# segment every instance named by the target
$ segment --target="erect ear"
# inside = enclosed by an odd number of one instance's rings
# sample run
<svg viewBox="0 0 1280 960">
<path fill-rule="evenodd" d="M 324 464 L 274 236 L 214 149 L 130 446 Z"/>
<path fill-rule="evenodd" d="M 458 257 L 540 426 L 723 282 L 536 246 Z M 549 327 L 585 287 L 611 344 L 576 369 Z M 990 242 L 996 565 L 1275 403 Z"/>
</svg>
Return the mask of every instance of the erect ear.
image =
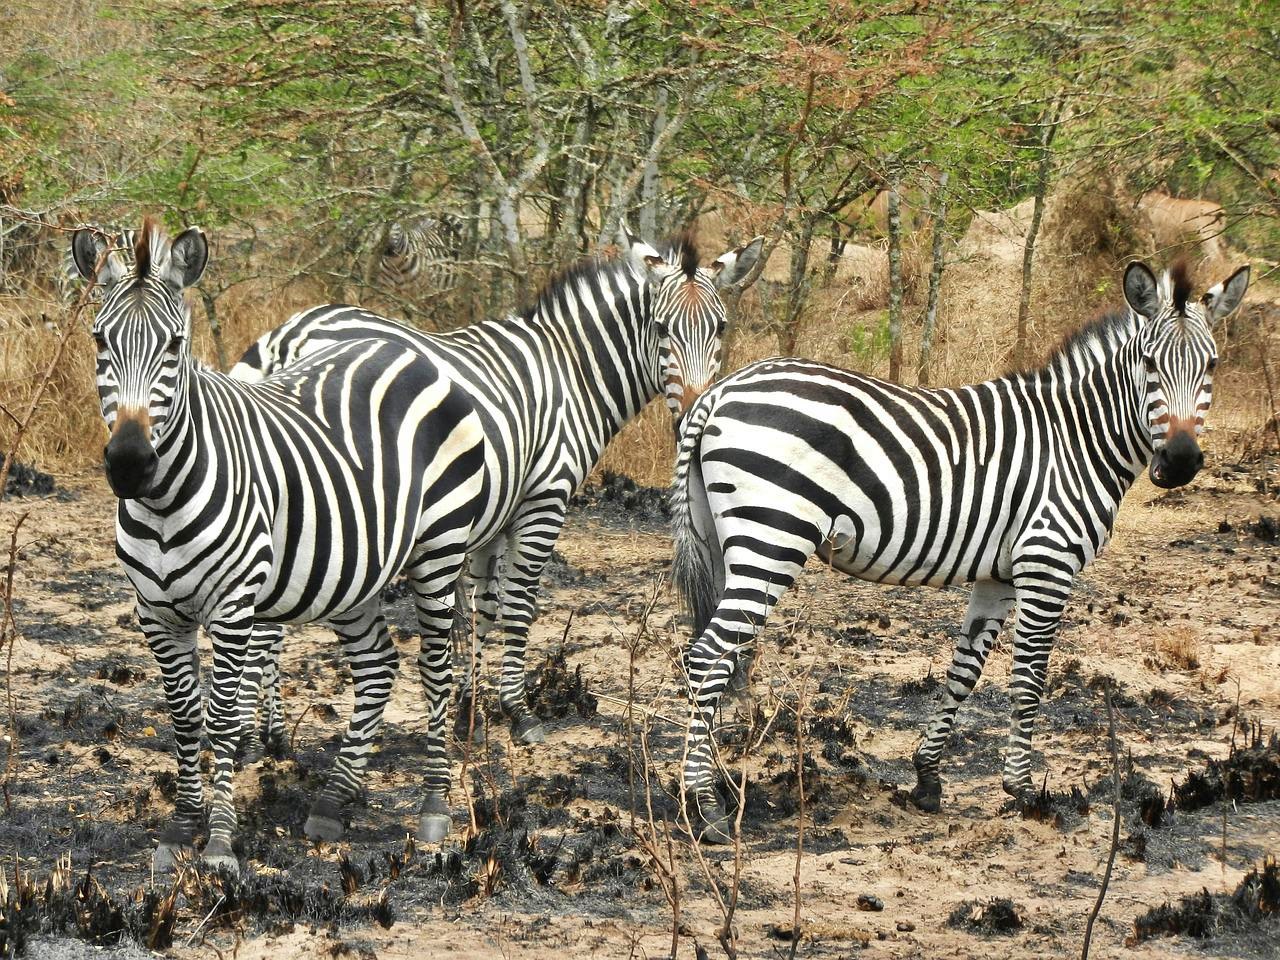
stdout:
<svg viewBox="0 0 1280 960">
<path fill-rule="evenodd" d="M 758 236 L 746 244 L 723 254 L 712 263 L 711 269 L 714 274 L 714 281 L 717 288 L 724 289 L 736 285 L 751 271 L 760 257 L 764 240 L 764 236 Z"/>
<path fill-rule="evenodd" d="M 124 272 L 124 266 L 113 251 L 107 255 L 99 269 L 99 260 L 109 245 L 107 238 L 95 229 L 86 228 L 75 231 L 71 242 L 73 260 L 80 277 L 106 285 L 118 281 Z"/>
<path fill-rule="evenodd" d="M 1129 265 L 1124 274 L 1123 287 L 1126 301 L 1135 312 L 1148 319 L 1154 318 L 1160 311 L 1160 300 L 1157 279 L 1150 269 L 1142 262 L 1134 262 Z"/>
<path fill-rule="evenodd" d="M 177 289 L 185 289 L 197 283 L 206 268 L 208 257 L 208 244 L 203 232 L 197 227 L 190 227 L 172 242 L 166 280 Z"/>
<path fill-rule="evenodd" d="M 1247 289 L 1250 275 L 1250 267 L 1246 265 L 1237 270 L 1225 281 L 1214 286 L 1204 294 L 1202 301 L 1211 320 L 1218 320 L 1234 311 L 1239 305 Z"/>
<path fill-rule="evenodd" d="M 620 239 L 624 245 L 626 254 L 636 269 L 654 279 L 663 268 L 672 268 L 656 249 L 631 233 L 626 224 L 622 223 L 620 227 Z"/>
</svg>

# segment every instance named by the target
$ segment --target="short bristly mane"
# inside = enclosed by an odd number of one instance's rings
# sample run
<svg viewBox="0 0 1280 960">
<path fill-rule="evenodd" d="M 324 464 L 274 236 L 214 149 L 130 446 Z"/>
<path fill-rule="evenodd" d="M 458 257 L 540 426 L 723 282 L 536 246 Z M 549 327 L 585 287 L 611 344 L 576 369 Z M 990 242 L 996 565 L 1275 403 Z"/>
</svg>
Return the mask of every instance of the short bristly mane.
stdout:
<svg viewBox="0 0 1280 960">
<path fill-rule="evenodd" d="M 1192 292 L 1192 283 L 1188 263 L 1185 257 L 1180 257 L 1168 270 L 1169 296 L 1176 313 L 1180 315 L 1185 314 L 1187 304 Z"/>
<path fill-rule="evenodd" d="M 623 257 L 586 256 L 580 259 L 552 275 L 543 286 L 532 303 L 520 310 L 518 315 L 527 321 L 540 310 L 546 312 L 551 310 L 563 291 L 576 285 L 579 280 L 593 278 L 603 269 L 623 266 L 626 262 Z M 695 239 L 690 229 L 668 238 L 656 248 L 667 260 L 677 262 L 683 273 L 692 280 L 699 265 L 699 255 Z"/>
<path fill-rule="evenodd" d="M 1100 314 L 1063 338 L 1061 342 L 1049 355 L 1042 369 L 1052 369 L 1064 374 L 1095 366 L 1113 353 L 1137 332 L 1141 319 L 1131 310 L 1122 308 Z"/>
<path fill-rule="evenodd" d="M 153 238 L 160 230 L 159 225 L 152 216 L 148 215 L 144 219 L 142 228 L 137 235 L 134 248 L 135 266 L 134 275 L 136 280 L 140 282 L 147 278 L 152 268 L 152 258 L 153 248 L 158 244 L 153 244 Z"/>
</svg>

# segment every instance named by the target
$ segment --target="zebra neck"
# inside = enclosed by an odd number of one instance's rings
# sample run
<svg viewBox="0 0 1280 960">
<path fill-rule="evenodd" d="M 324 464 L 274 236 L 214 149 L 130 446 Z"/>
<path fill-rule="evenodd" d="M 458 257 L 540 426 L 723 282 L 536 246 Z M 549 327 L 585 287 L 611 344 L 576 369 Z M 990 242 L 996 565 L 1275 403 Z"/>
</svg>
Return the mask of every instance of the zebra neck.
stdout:
<svg viewBox="0 0 1280 960">
<path fill-rule="evenodd" d="M 571 418 L 580 437 L 592 439 L 596 452 L 649 402 L 660 394 L 656 338 L 649 320 L 651 301 L 646 284 L 623 265 L 605 264 L 588 273 L 577 274 L 545 291 L 532 311 L 506 322 L 526 327 L 538 341 L 530 372 L 548 393 L 548 401 L 566 407 L 565 415 Z"/>
<path fill-rule="evenodd" d="M 1095 497 L 1102 492 L 1115 509 L 1132 484 L 1149 463 L 1153 452 L 1145 417 L 1145 382 L 1137 383 L 1134 372 L 1137 359 L 1136 345 L 1130 339 L 1095 363 L 1069 368 L 1053 364 L 1040 373 L 1041 396 L 1046 406 L 1047 421 L 1059 430 L 1064 464 L 1082 485 L 1081 496 Z"/>
<path fill-rule="evenodd" d="M 210 401 L 202 371 L 194 360 L 189 360 L 179 377 L 163 434 L 155 448 L 159 459 L 151 495 L 145 502 L 153 512 L 164 515 L 183 509 L 184 505 L 196 503 L 208 506 L 211 501 L 223 499 L 229 494 L 228 471 L 222 461 L 226 459 L 225 443 L 219 444 L 216 438 L 225 436 L 225 432 L 211 423 L 216 407 Z"/>
</svg>

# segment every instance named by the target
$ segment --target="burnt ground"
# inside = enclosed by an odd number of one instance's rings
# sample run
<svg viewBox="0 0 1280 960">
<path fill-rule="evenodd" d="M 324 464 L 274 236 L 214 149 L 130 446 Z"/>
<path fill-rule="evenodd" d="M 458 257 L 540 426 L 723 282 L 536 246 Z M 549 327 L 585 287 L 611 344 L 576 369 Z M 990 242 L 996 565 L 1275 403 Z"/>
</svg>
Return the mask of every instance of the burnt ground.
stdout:
<svg viewBox="0 0 1280 960">
<path fill-rule="evenodd" d="M 410 658 L 345 841 L 316 847 L 300 835 L 310 797 L 328 766 L 350 706 L 349 683 L 328 633 L 316 628 L 290 630 L 285 667 L 290 755 L 249 762 L 237 778 L 244 873 L 240 881 L 185 873 L 180 886 L 149 876 L 150 849 L 172 801 L 171 735 L 154 665 L 132 622 L 130 591 L 113 558 L 113 503 L 99 478 L 83 477 L 52 493 L 0 505 L 4 531 L 21 515 L 10 687 L 16 755 L 0 824 L 0 854 L 8 884 L 7 937 L 26 933 L 31 957 L 112 956 L 97 947 L 148 940 L 176 957 L 418 956 L 446 943 L 455 957 L 659 956 L 671 949 L 670 877 L 679 889 L 680 957 L 723 954 L 715 936 L 736 869 L 733 849 L 695 850 L 680 838 L 675 784 L 684 718 L 674 658 L 684 635 L 663 577 L 670 555 L 663 498 L 614 476 L 582 494 L 550 569 L 529 659 L 549 742 L 514 748 L 500 727 L 454 767 L 454 834 L 437 850 L 405 846 L 416 815 L 422 715 Z M 798 956 L 972 957 L 1076 954 L 1099 883 L 1112 829 L 1112 780 L 1102 687 L 1112 683 L 1123 780 L 1119 856 L 1094 939 L 1093 956 L 1275 956 L 1280 924 L 1212 912 L 1197 936 L 1156 926 L 1150 939 L 1134 940 L 1137 918 L 1201 894 L 1230 898 L 1249 870 L 1280 849 L 1280 800 L 1275 800 L 1268 736 L 1280 721 L 1280 515 L 1275 476 L 1256 470 L 1199 479 L 1191 489 L 1167 495 L 1143 483 L 1129 495 L 1111 548 L 1081 579 L 1057 646 L 1035 740 L 1047 797 L 1029 819 L 1010 807 L 999 786 L 1008 710 L 1009 651 L 1003 643 L 959 720 L 944 766 L 944 811 L 927 816 L 902 801 L 912 779 L 909 757 L 944 674 L 966 592 L 872 587 L 813 566 L 772 619 L 756 667 L 752 702 L 728 709 L 721 738 L 729 770 L 748 776 L 734 929 L 743 957 L 790 950 L 802 771 L 805 812 Z M 391 606 L 396 637 L 407 659 L 415 650 L 409 606 L 400 599 Z M 1233 740 L 1244 753 L 1224 767 Z M 11 909 L 26 888 L 26 913 Z M 131 944 L 116 956 L 148 955 Z"/>
</svg>

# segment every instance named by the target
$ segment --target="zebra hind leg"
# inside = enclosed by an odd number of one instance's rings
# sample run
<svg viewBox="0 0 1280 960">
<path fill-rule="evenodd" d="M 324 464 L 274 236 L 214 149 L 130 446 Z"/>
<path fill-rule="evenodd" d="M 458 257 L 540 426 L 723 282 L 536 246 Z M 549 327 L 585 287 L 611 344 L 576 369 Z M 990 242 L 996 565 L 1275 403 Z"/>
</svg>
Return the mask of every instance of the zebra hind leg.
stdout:
<svg viewBox="0 0 1280 960">
<path fill-rule="evenodd" d="M 264 755 L 270 755 L 278 759 L 283 756 L 284 734 L 279 702 L 279 674 L 278 661 L 282 649 L 283 629 L 279 624 L 256 623 L 241 685 L 238 706 L 241 734 L 236 756 L 237 766 L 241 767 L 257 761 Z"/>
<path fill-rule="evenodd" d="M 755 642 L 772 607 L 794 581 L 804 561 L 801 557 L 798 562 L 788 561 L 765 582 L 755 578 L 730 575 L 718 608 L 704 632 L 687 651 L 685 662 L 689 686 L 690 712 L 683 771 L 684 796 L 690 825 L 699 840 L 714 844 L 732 843 L 732 825 L 716 787 L 716 762 L 713 729 L 716 713 L 723 695 L 732 684 L 735 671 L 748 667 Z"/>
<path fill-rule="evenodd" d="M 1013 603 L 1013 591 L 1009 585 L 993 581 L 982 581 L 974 584 L 965 618 L 963 635 L 956 644 L 941 701 L 929 719 L 923 738 L 914 755 L 917 783 L 909 795 L 913 803 L 925 812 L 937 812 L 941 806 L 942 785 L 939 773 L 940 760 L 959 708 L 973 690 L 983 670 L 986 660 Z"/>
<path fill-rule="evenodd" d="M 327 781 L 312 805 L 303 831 L 310 840 L 339 840 L 344 832 L 343 805 L 358 795 L 362 786 L 362 776 L 373 744 L 380 730 L 384 712 L 398 666 L 398 654 L 390 638 L 381 609 L 380 598 L 375 597 L 343 618 L 334 618 L 331 622 L 339 638 L 354 681 L 354 706 L 348 728 Z"/>
<path fill-rule="evenodd" d="M 410 577 L 414 587 L 415 606 L 421 637 L 421 646 L 417 662 L 428 710 L 428 726 L 424 772 L 424 792 L 416 835 L 423 842 L 434 843 L 442 841 L 452 829 L 448 797 L 450 773 L 446 747 L 447 714 L 453 677 L 449 639 L 453 618 L 454 583 L 464 558 L 459 554 L 454 562 L 443 562 L 436 554 L 429 569 L 411 571 Z"/>
<path fill-rule="evenodd" d="M 501 544 L 495 544 L 474 552 L 469 558 L 469 576 L 474 594 L 474 621 L 472 617 L 472 600 L 468 590 L 461 608 L 465 613 L 464 635 L 459 646 L 463 653 L 459 668 L 458 694 L 454 725 L 454 736 L 461 741 L 470 740 L 474 743 L 483 742 L 485 735 L 485 717 L 481 704 L 479 681 L 481 659 L 484 643 L 495 621 L 499 606 L 498 556 L 494 549 Z"/>
</svg>

